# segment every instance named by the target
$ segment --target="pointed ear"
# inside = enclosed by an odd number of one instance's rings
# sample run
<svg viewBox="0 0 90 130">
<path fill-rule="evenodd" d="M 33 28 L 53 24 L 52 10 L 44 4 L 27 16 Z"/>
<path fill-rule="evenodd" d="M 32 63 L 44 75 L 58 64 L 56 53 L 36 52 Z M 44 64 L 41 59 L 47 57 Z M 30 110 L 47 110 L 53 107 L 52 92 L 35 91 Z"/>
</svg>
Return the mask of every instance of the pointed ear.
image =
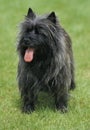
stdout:
<svg viewBox="0 0 90 130">
<path fill-rule="evenodd" d="M 27 17 L 33 19 L 36 17 L 36 16 L 32 9 L 30 7 L 28 10 Z"/>
<path fill-rule="evenodd" d="M 48 18 L 51 22 L 56 23 L 56 17 L 55 12 L 51 12 L 47 18 L 47 20 Z"/>
</svg>

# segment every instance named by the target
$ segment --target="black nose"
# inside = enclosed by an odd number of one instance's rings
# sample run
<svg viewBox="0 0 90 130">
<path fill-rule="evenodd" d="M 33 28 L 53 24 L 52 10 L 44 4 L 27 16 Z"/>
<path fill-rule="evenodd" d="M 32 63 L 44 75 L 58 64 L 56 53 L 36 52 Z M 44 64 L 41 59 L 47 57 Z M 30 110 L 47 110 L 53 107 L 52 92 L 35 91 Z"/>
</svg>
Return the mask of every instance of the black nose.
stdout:
<svg viewBox="0 0 90 130">
<path fill-rule="evenodd" d="M 28 45 L 30 41 L 31 40 L 27 37 L 24 37 L 24 43 Z"/>
</svg>

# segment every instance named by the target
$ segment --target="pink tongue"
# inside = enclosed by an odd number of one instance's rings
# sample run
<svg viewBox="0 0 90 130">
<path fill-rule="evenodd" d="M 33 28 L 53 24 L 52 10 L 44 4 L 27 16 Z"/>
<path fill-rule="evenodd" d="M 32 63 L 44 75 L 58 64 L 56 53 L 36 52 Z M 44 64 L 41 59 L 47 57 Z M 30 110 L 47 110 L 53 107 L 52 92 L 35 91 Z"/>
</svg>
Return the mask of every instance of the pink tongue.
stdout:
<svg viewBox="0 0 90 130">
<path fill-rule="evenodd" d="M 26 49 L 24 57 L 25 62 L 31 62 L 33 60 L 34 50 L 35 49 L 29 48 L 27 49 Z"/>
</svg>

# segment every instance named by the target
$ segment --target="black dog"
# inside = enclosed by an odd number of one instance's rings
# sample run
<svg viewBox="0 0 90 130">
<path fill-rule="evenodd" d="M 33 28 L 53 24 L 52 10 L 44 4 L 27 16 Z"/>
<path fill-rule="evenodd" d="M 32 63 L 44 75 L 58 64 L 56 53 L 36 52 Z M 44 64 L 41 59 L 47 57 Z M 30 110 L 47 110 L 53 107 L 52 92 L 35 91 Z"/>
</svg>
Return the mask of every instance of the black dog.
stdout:
<svg viewBox="0 0 90 130">
<path fill-rule="evenodd" d="M 35 102 L 39 92 L 42 90 L 46 90 L 50 92 L 54 95 L 55 99 L 55 103 L 57 110 L 62 110 L 60 111 L 65 112 L 67 109 L 68 93 L 70 89 L 74 89 L 75 88 L 74 75 L 74 66 L 72 48 L 71 41 L 69 36 L 61 26 L 58 21 L 56 16 L 54 12 L 50 13 L 49 15 L 39 16 L 37 16 L 29 7 L 29 9 L 24 21 L 21 24 L 18 43 L 17 49 L 19 54 L 18 75 L 18 80 L 19 88 L 21 93 L 21 97 L 23 102 L 23 108 L 22 106 L 23 111 L 28 113 L 34 110 L 35 108 Z"/>
</svg>

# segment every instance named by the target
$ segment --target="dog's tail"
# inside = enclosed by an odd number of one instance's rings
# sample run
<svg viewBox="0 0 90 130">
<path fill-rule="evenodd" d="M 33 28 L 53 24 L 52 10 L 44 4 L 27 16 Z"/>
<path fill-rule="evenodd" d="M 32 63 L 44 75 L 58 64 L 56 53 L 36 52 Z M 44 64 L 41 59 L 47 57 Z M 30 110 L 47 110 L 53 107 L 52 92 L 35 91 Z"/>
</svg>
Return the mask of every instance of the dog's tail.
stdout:
<svg viewBox="0 0 90 130">
<path fill-rule="evenodd" d="M 76 87 L 76 85 L 74 81 L 73 80 L 71 81 L 70 90 L 74 90 Z"/>
</svg>

